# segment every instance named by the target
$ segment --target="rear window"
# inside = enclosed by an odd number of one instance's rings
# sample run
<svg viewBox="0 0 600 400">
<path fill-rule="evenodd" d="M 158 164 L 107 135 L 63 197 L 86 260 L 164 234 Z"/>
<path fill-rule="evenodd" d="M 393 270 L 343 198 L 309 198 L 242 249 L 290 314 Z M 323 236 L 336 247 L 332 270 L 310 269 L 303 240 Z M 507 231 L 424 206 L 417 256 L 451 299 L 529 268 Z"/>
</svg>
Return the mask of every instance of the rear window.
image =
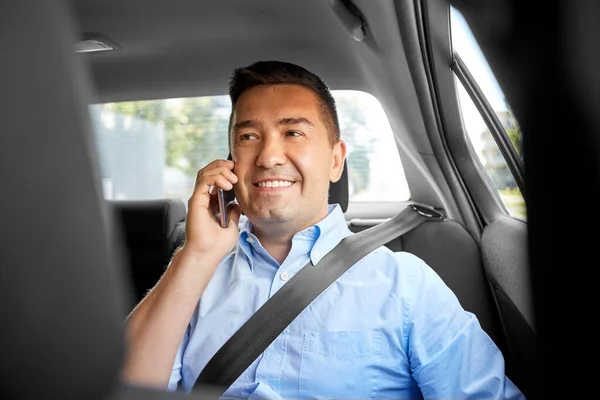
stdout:
<svg viewBox="0 0 600 400">
<path fill-rule="evenodd" d="M 131 200 L 169 198 L 179 198 L 187 202 L 192 193 L 197 171 L 217 158 L 226 158 L 228 154 L 227 131 L 231 104 L 229 96 L 217 96 L 98 104 L 89 106 L 99 158 L 104 197 L 108 199 Z M 368 93 L 356 91 L 332 91 L 337 105 L 342 139 L 346 142 L 349 177 L 350 202 L 404 201 L 410 198 L 409 192 L 393 133 L 384 111 L 377 99 Z"/>
</svg>

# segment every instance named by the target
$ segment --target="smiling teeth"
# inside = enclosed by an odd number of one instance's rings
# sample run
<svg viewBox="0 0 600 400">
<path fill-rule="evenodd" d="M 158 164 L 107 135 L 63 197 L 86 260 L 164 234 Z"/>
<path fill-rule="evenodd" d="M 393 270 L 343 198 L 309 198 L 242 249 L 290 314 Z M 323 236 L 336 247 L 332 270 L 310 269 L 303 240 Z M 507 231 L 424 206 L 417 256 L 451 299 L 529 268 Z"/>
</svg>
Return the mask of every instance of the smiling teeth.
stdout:
<svg viewBox="0 0 600 400">
<path fill-rule="evenodd" d="M 285 181 L 265 181 L 258 183 L 258 187 L 265 188 L 269 188 L 274 187 L 272 188 L 280 187 L 284 187 L 291 186 L 293 182 Z"/>
</svg>

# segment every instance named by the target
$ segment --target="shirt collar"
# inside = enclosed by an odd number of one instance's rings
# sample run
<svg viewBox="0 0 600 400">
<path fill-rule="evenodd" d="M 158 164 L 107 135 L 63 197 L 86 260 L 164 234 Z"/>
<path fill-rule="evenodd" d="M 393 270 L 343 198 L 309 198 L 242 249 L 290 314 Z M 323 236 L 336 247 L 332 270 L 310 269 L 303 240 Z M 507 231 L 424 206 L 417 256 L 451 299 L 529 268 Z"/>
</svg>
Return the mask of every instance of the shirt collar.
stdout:
<svg viewBox="0 0 600 400">
<path fill-rule="evenodd" d="M 328 216 L 318 222 L 315 226 L 318 230 L 319 235 L 310 253 L 310 258 L 313 264 L 316 264 L 338 244 L 344 237 L 348 236 L 352 233 L 347 226 L 346 220 L 342 210 L 339 204 L 332 204 L 328 206 Z"/>
<path fill-rule="evenodd" d="M 339 204 L 330 204 L 328 207 L 328 215 L 316 224 L 301 231 L 295 234 L 294 238 L 302 236 L 315 240 L 310 253 L 310 258 L 313 264 L 316 264 L 340 242 L 345 237 L 350 235 L 351 231 L 348 229 L 344 214 Z M 250 270 L 253 270 L 252 253 L 248 239 L 253 240 L 257 240 L 252 231 L 252 225 L 250 221 L 246 216 L 242 215 L 239 222 L 239 228 L 240 232 L 238 241 L 238 245 L 244 253 L 249 264 Z"/>
</svg>

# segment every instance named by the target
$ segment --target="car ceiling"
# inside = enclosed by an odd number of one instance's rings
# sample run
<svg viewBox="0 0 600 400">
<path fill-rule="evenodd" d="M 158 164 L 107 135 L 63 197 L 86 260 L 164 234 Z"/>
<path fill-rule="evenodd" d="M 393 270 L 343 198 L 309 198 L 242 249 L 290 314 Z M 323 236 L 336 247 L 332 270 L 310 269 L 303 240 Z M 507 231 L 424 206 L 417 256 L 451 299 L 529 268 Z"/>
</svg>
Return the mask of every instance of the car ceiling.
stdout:
<svg viewBox="0 0 600 400">
<path fill-rule="evenodd" d="M 321 75 L 334 88 L 367 88 L 365 73 L 355 59 L 361 45 L 349 35 L 326 0 L 283 1 L 277 0 L 231 0 L 209 1 L 185 0 L 166 1 L 160 0 L 77 0 L 73 4 L 81 31 L 99 33 L 105 35 L 120 45 L 121 49 L 109 52 L 89 53 L 84 55 L 91 63 L 101 99 L 106 100 L 134 99 L 148 97 L 161 97 L 186 94 L 194 95 L 203 94 L 211 95 L 227 93 L 228 78 L 233 69 L 258 60 L 277 59 L 299 63 Z M 363 11 L 377 13 L 380 9 L 373 7 Z"/>
<path fill-rule="evenodd" d="M 227 93 L 228 77 L 233 69 L 258 60 L 271 59 L 293 60 L 326 75 L 334 86 L 364 85 L 360 72 L 355 68 L 344 68 L 344 74 L 339 74 L 339 65 L 352 66 L 353 40 L 344 30 L 326 1 L 283 1 L 272 0 L 250 1 L 231 0 L 223 1 L 193 1 L 184 0 L 168 1 L 144 0 L 124 1 L 84 0 L 75 2 L 75 10 L 82 31 L 104 34 L 122 46 L 120 50 L 85 55 L 91 62 L 101 98 L 107 100 L 206 94 L 210 95 Z"/>
<path fill-rule="evenodd" d="M 226 94 L 230 76 L 234 69 L 256 61 L 274 59 L 296 63 L 318 74 L 332 90 L 349 89 L 366 91 L 377 97 L 382 104 L 398 141 L 415 154 L 432 154 L 416 93 L 408 66 L 398 25 L 398 19 L 407 19 L 396 9 L 409 10 L 413 7 L 411 0 L 387 1 L 353 0 L 366 18 L 368 26 L 366 38 L 361 43 L 355 40 L 330 5 L 331 0 L 282 1 L 278 0 L 229 0 L 209 1 L 187 0 L 73 0 L 74 19 L 80 32 L 102 34 L 122 47 L 114 51 L 78 54 L 88 62 L 95 91 L 92 103 Z"/>
</svg>

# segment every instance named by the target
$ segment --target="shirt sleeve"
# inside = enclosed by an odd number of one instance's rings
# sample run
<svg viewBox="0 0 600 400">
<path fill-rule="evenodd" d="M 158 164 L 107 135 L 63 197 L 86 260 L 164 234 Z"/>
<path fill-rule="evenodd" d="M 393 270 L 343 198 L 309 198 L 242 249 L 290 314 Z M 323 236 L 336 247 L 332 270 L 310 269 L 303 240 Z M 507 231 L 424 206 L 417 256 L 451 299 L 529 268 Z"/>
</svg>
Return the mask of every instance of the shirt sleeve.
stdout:
<svg viewBox="0 0 600 400">
<path fill-rule="evenodd" d="M 496 345 L 481 327 L 475 315 L 464 310 L 455 295 L 432 269 L 421 260 L 413 271 L 411 296 L 405 333 L 408 340 L 407 350 L 413 376 L 420 388 L 424 398 L 441 398 L 464 399 L 468 398 L 503 399 L 525 399 L 520 391 L 506 375 L 503 355 Z"/>
<path fill-rule="evenodd" d="M 177 352 L 173 366 L 172 371 L 168 385 L 166 390 L 169 392 L 173 392 L 178 391 L 178 387 L 180 382 L 182 378 L 183 356 L 189 340 L 189 326 L 185 333 Z"/>
</svg>

